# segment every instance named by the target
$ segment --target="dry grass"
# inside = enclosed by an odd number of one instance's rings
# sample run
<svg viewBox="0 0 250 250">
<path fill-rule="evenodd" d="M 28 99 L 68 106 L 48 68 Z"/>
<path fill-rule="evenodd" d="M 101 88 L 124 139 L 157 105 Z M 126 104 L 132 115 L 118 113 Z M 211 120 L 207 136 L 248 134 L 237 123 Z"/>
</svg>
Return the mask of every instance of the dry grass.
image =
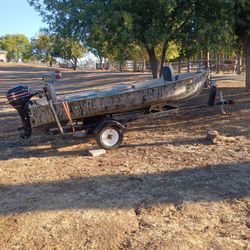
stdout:
<svg viewBox="0 0 250 250">
<path fill-rule="evenodd" d="M 188 112 L 170 117 L 132 123 L 125 135 L 123 146 L 102 156 L 94 158 L 85 155 L 88 148 L 96 148 L 95 140 L 85 140 L 68 137 L 63 138 L 59 136 L 53 137 L 36 132 L 30 141 L 21 141 L 17 136 L 16 129 L 18 118 L 13 110 L 5 102 L 4 93 L 9 87 L 18 83 L 27 83 L 34 88 L 39 88 L 41 84 L 38 80 L 42 72 L 49 70 L 41 67 L 0 65 L 0 99 L 1 103 L 0 118 L 1 133 L 0 138 L 0 243 L 1 249 L 164 249 L 249 249 L 250 207 L 250 93 L 245 91 L 242 81 L 224 81 L 219 83 L 225 97 L 235 99 L 238 103 L 230 109 L 227 116 L 221 115 L 219 107 Z M 126 82 L 149 78 L 149 74 L 117 74 L 97 72 L 78 72 L 64 71 L 65 78 L 57 88 L 61 92 L 88 87 L 99 87 L 121 81 Z M 210 144 L 206 139 L 207 130 L 217 130 L 224 139 L 216 144 Z M 187 104 L 189 105 L 206 102 L 207 95 L 205 91 L 201 96 Z"/>
</svg>

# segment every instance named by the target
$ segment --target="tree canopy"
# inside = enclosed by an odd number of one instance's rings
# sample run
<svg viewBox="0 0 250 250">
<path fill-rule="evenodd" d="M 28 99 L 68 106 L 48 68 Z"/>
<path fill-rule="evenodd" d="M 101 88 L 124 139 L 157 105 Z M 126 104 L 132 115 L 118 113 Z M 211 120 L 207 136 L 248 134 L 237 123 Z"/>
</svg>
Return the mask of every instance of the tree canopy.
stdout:
<svg viewBox="0 0 250 250">
<path fill-rule="evenodd" d="M 172 57 L 186 58 L 203 57 L 207 62 L 209 53 L 219 59 L 223 51 L 243 48 L 246 56 L 247 73 L 246 82 L 250 89 L 250 2 L 246 0 L 205 0 L 192 0 L 188 1 L 183 0 L 99 0 L 27 0 L 42 16 L 49 26 L 48 33 L 41 34 L 30 42 L 24 35 L 7 35 L 0 38 L 1 49 L 8 50 L 8 61 L 26 60 L 31 57 L 31 52 L 35 53 L 37 59 L 52 64 L 57 56 L 71 61 L 76 67 L 78 58 L 82 56 L 87 49 L 95 54 L 101 62 L 108 60 L 119 62 L 121 70 L 123 64 L 128 60 L 141 61 L 137 58 L 140 54 L 142 61 L 149 59 L 153 77 L 156 78 L 168 56 L 172 53 Z"/>
<path fill-rule="evenodd" d="M 26 61 L 31 55 L 31 45 L 29 40 L 26 36 L 22 34 L 18 34 L 12 35 L 9 34 L 1 37 L 0 38 L 0 48 L 4 50 L 8 51 L 7 57 L 8 61 L 18 62 L 21 61 Z"/>
<path fill-rule="evenodd" d="M 73 67 L 76 71 L 78 60 L 78 58 L 82 58 L 84 55 L 86 51 L 86 48 L 79 42 L 75 39 L 70 38 L 66 38 L 58 37 L 60 38 L 55 38 L 56 41 L 53 48 L 53 56 L 62 58 L 63 59 L 70 61 L 73 65 Z"/>
<path fill-rule="evenodd" d="M 53 54 L 54 48 L 56 43 L 55 36 L 42 33 L 37 36 L 37 37 L 32 39 L 32 44 L 33 52 L 36 58 L 37 59 L 45 63 L 49 63 L 50 67 L 56 61 Z"/>
<path fill-rule="evenodd" d="M 245 52 L 246 58 L 246 86 L 249 90 L 250 88 L 250 14 L 249 16 L 250 10 L 250 1 L 248 0 L 240 0 L 234 1 L 232 0 L 228 2 L 231 4 L 231 13 L 234 18 L 233 22 L 235 34 L 237 35 L 239 43 L 243 44 Z"/>
<path fill-rule="evenodd" d="M 181 47 L 181 54 L 191 56 L 198 48 L 203 51 L 210 49 L 212 45 L 221 43 L 231 39 L 230 32 L 230 25 L 228 21 L 229 17 L 227 13 L 229 6 L 225 0 L 217 0 L 219 1 L 208 0 L 205 2 L 201 0 L 193 0 L 189 1 L 179 0 L 114 0 L 110 1 L 96 0 L 65 0 L 61 1 L 49 0 L 28 0 L 30 4 L 38 10 L 53 32 L 66 36 L 77 38 L 93 51 L 101 60 L 111 54 L 113 57 L 117 55 L 121 62 L 125 55 L 129 55 L 128 51 L 136 44 L 144 48 L 147 52 L 150 62 L 153 77 L 157 78 L 157 69 L 163 65 L 169 45 L 174 42 Z M 158 50 L 161 45 L 160 60 L 157 56 L 156 50 Z"/>
</svg>

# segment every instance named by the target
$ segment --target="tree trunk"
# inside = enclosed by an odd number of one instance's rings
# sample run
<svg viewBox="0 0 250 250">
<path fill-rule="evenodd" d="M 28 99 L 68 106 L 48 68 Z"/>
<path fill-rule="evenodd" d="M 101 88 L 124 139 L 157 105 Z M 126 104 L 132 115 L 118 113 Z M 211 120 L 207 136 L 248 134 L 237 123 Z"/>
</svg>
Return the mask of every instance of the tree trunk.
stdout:
<svg viewBox="0 0 250 250">
<path fill-rule="evenodd" d="M 178 74 L 181 74 L 182 62 L 182 60 L 180 56 L 178 59 Z"/>
<path fill-rule="evenodd" d="M 99 56 L 100 66 L 101 70 L 104 70 L 104 67 L 103 60 L 102 56 Z"/>
<path fill-rule="evenodd" d="M 206 69 L 210 68 L 209 67 L 209 63 L 210 59 L 209 52 L 207 48 L 205 48 L 204 51 L 203 56 L 204 54 L 205 68 Z"/>
<path fill-rule="evenodd" d="M 246 44 L 246 88 L 249 89 L 250 89 L 250 40 L 248 40 Z"/>
<path fill-rule="evenodd" d="M 155 53 L 155 49 L 153 48 L 146 48 L 147 52 L 149 57 L 150 63 L 153 79 L 157 79 L 158 73 L 157 75 L 158 67 L 158 63 Z"/>
<path fill-rule="evenodd" d="M 220 71 L 220 53 L 218 52 L 216 56 L 216 73 L 218 74 Z"/>
<path fill-rule="evenodd" d="M 237 54 L 236 65 L 235 73 L 240 74 L 241 74 L 241 63 L 242 65 L 241 58 L 241 50 L 240 45 L 237 50 Z"/>
<path fill-rule="evenodd" d="M 144 72 L 145 71 L 145 67 L 146 63 L 144 59 L 143 62 L 143 63 L 142 67 L 141 72 Z"/>
<path fill-rule="evenodd" d="M 187 72 L 190 72 L 190 58 L 187 58 Z"/>
<path fill-rule="evenodd" d="M 74 61 L 74 70 L 76 70 L 77 66 L 77 58 L 76 58 L 72 61 Z"/>
<path fill-rule="evenodd" d="M 166 41 L 164 41 L 162 49 L 161 60 L 160 65 L 160 69 L 159 78 L 163 77 L 162 76 L 162 69 L 165 61 L 167 49 L 167 45 L 168 45 Z"/>
<path fill-rule="evenodd" d="M 137 65 L 136 61 L 133 61 L 133 72 L 137 72 Z"/>
<path fill-rule="evenodd" d="M 120 72 L 123 72 L 123 62 L 121 60 L 119 63 Z"/>
</svg>

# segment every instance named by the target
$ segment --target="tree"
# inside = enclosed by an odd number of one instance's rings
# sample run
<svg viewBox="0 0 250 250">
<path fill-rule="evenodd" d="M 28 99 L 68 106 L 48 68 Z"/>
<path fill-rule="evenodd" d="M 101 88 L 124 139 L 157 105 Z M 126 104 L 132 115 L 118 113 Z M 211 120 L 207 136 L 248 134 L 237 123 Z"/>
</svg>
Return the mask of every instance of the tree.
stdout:
<svg viewBox="0 0 250 250">
<path fill-rule="evenodd" d="M 46 34 L 41 34 L 43 33 L 39 34 L 37 38 L 32 38 L 31 44 L 32 42 L 33 53 L 38 60 L 40 60 L 45 63 L 49 63 L 50 67 L 52 67 L 52 64 L 57 61 L 56 60 L 54 56 L 54 50 L 56 42 L 56 37 L 52 35 Z"/>
<path fill-rule="evenodd" d="M 225 0 L 214 1 L 212 0 L 208 0 L 206 5 L 201 4 L 204 2 L 201 0 L 197 0 L 195 11 L 195 24 L 196 26 L 195 31 L 198 41 L 199 45 L 200 45 L 203 52 L 203 56 L 206 63 L 210 60 L 209 55 L 211 51 L 215 51 L 219 60 L 220 54 L 224 47 L 232 46 L 234 40 L 234 36 L 230 22 L 230 18 L 228 15 L 229 9 L 227 5 Z"/>
<path fill-rule="evenodd" d="M 231 7 L 231 9 L 234 17 L 233 21 L 234 21 L 233 25 L 235 33 L 238 36 L 239 42 L 243 44 L 245 49 L 246 61 L 246 88 L 250 90 L 250 14 L 249 16 L 250 10 L 250 1 L 246 0 L 232 0 L 230 1 Z"/>
<path fill-rule="evenodd" d="M 97 27 L 93 27 L 92 30 L 87 39 L 86 44 L 89 49 L 99 60 L 100 65 L 102 68 L 103 70 L 104 65 L 104 61 L 107 57 L 108 58 L 109 53 L 108 50 L 108 46 L 107 39 L 105 35 L 100 28 L 96 26 Z"/>
<path fill-rule="evenodd" d="M 57 38 L 53 50 L 53 56 L 59 57 L 65 59 L 69 61 L 73 64 L 74 70 L 76 70 L 77 66 L 78 59 L 82 57 L 83 57 L 86 52 L 86 48 L 80 43 L 76 40 L 72 38 Z"/>
<path fill-rule="evenodd" d="M 56 1 L 48 0 L 45 2 L 37 0 L 29 0 L 29 3 L 38 10 L 49 24 L 51 29 L 59 33 L 70 33 L 77 36 L 86 41 L 90 34 L 98 23 L 102 34 L 106 34 L 105 41 L 107 41 L 109 47 L 121 47 L 132 43 L 136 43 L 144 47 L 148 54 L 152 71 L 153 78 L 157 78 L 158 61 L 155 52 L 156 47 L 161 41 L 163 45 L 161 62 L 164 62 L 168 43 L 175 32 L 178 31 L 188 18 L 192 11 L 192 4 L 188 1 L 178 0 L 174 1 L 152 0 L 126 0 L 103 1 L 104 0 L 83 1 L 71 0 L 66 3 L 63 1 Z"/>
<path fill-rule="evenodd" d="M 28 61 L 31 56 L 31 45 L 28 39 L 25 35 L 21 34 L 12 35 L 8 34 L 9 35 L 2 36 L 0 39 L 0 45 L 1 49 L 8 51 L 7 57 L 8 61 L 19 62 L 20 60 L 23 61 Z"/>
<path fill-rule="evenodd" d="M 203 57 L 205 63 L 205 67 L 208 68 L 209 61 L 211 60 L 211 55 L 219 60 L 220 56 L 224 49 L 230 47 L 233 43 L 235 38 L 229 20 L 228 12 L 229 10 L 227 5 L 224 0 L 212 1 L 214 0 L 207 0 L 205 5 L 203 0 L 193 0 L 193 10 L 192 14 L 187 22 L 183 25 L 182 32 L 176 33 L 175 40 L 178 45 L 180 49 L 180 57 L 184 57 L 188 60 L 198 54 L 199 59 Z"/>
<path fill-rule="evenodd" d="M 180 31 L 182 27 L 188 19 L 191 14 L 192 10 L 192 2 L 179 0 L 174 1 L 150 0 L 142 0 L 134 1 L 130 0 L 128 1 L 122 1 L 123 3 L 122 8 L 126 10 L 130 18 L 130 32 L 134 38 L 135 42 L 136 42 L 145 48 L 148 54 L 152 71 L 153 78 L 157 78 L 158 67 L 159 63 L 156 52 L 157 46 L 161 45 L 160 69 L 162 68 L 164 61 L 165 63 L 166 54 L 169 42 L 172 41 L 176 33 Z"/>
<path fill-rule="evenodd" d="M 237 2 L 244 3 L 244 8 L 249 5 L 249 0 L 220 0 L 216 1 L 212 0 L 192 0 L 188 1 L 182 0 L 114 0 L 110 1 L 96 0 L 76 0 L 60 1 L 48 0 L 44 1 L 40 0 L 28 0 L 30 4 L 37 9 L 48 23 L 51 30 L 59 34 L 71 37 L 76 37 L 93 49 L 98 54 L 100 59 L 110 53 L 115 52 L 117 48 L 124 50 L 136 44 L 142 47 L 147 51 L 152 71 L 153 78 L 157 78 L 159 65 L 161 69 L 165 60 L 168 47 L 171 42 L 175 42 L 181 46 L 182 53 L 189 57 L 194 53 L 195 43 L 199 45 L 195 47 L 202 50 L 205 57 L 211 49 L 219 49 L 221 45 L 230 40 L 230 20 L 228 4 Z M 161 46 L 160 58 L 157 57 L 157 49 Z M 242 8 L 238 8 L 238 10 L 242 12 Z"/>
<path fill-rule="evenodd" d="M 136 71 L 140 70 L 144 72 L 146 65 L 146 61 L 148 60 L 148 56 L 147 52 L 144 47 L 140 46 L 137 44 L 132 44 L 131 47 L 130 56 L 131 54 L 130 60 L 132 60 L 134 64 L 134 71 Z"/>
</svg>

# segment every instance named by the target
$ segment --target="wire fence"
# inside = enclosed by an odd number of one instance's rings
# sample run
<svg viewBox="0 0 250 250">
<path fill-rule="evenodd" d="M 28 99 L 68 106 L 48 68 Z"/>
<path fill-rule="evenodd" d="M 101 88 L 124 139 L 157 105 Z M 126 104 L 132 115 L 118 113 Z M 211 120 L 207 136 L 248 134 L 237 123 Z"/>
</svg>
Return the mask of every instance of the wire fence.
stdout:
<svg viewBox="0 0 250 250">
<path fill-rule="evenodd" d="M 204 60 L 193 60 L 187 61 L 169 62 L 164 64 L 169 66 L 169 63 L 173 67 L 175 72 L 182 73 L 189 72 L 200 71 L 205 69 L 210 71 L 212 73 L 227 73 L 231 74 L 244 72 L 246 68 L 244 60 L 238 61 L 235 59 L 223 59 L 219 61 L 217 60 L 206 61 Z M 128 61 L 122 65 L 115 63 L 105 63 L 104 65 L 96 64 L 96 69 L 109 70 L 125 71 L 142 72 L 147 72 L 151 71 L 150 63 L 149 61 L 139 62 Z M 158 71 L 160 71 L 160 66 L 158 63 Z"/>
</svg>

